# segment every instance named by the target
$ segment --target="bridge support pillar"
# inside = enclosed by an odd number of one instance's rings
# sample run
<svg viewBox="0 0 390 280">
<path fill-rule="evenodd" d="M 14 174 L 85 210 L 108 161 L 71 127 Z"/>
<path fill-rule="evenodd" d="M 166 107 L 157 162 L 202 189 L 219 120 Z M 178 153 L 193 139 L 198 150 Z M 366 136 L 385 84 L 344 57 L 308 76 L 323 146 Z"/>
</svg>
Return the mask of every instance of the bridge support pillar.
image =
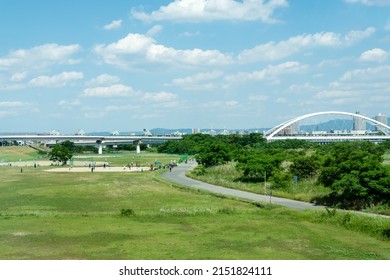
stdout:
<svg viewBox="0 0 390 280">
<path fill-rule="evenodd" d="M 100 155 L 103 154 L 103 145 L 101 144 L 99 144 L 98 151 L 99 156 Z"/>
</svg>

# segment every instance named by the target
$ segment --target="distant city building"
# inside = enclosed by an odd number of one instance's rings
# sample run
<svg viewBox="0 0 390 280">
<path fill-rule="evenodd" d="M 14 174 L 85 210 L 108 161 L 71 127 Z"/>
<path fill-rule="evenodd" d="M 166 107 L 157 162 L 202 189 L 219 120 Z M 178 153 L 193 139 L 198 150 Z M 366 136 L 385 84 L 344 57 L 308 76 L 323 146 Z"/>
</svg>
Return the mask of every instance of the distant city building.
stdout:
<svg viewBox="0 0 390 280">
<path fill-rule="evenodd" d="M 193 128 L 192 130 L 192 134 L 197 134 L 201 133 L 201 130 L 198 128 Z"/>
<path fill-rule="evenodd" d="M 143 129 L 143 136 L 152 136 L 153 135 L 149 130 L 145 129 Z"/>
<path fill-rule="evenodd" d="M 174 132 L 170 135 L 175 136 L 179 137 L 184 135 L 183 134 L 183 133 L 179 131 L 175 131 L 177 132 Z"/>
<path fill-rule="evenodd" d="M 291 133 L 294 134 L 299 134 L 300 132 L 300 128 L 299 121 L 296 122 L 295 121 L 292 125 L 291 123 Z"/>
<path fill-rule="evenodd" d="M 115 131 L 110 134 L 113 136 L 119 136 L 119 132 L 117 131 Z"/>
<path fill-rule="evenodd" d="M 353 118 L 353 130 L 356 131 L 362 131 L 366 130 L 366 122 L 363 118 L 355 116 Z M 356 114 L 360 115 L 360 112 L 356 112 Z"/>
<path fill-rule="evenodd" d="M 54 136 L 59 136 L 60 134 L 60 132 L 56 130 L 53 130 L 49 132 L 49 135 Z"/>
<path fill-rule="evenodd" d="M 82 136 L 86 135 L 85 134 L 85 132 L 84 131 L 79 129 L 76 133 L 75 131 L 75 135 Z"/>
<path fill-rule="evenodd" d="M 278 135 L 291 135 L 293 134 L 292 130 L 292 126 L 288 126 L 286 127 L 279 132 Z"/>
<path fill-rule="evenodd" d="M 375 121 L 376 119 L 377 121 L 382 123 L 386 125 L 388 124 L 388 118 L 387 116 L 380 113 L 375 117 Z"/>
<path fill-rule="evenodd" d="M 388 118 L 387 116 L 380 113 L 376 116 L 375 115 L 375 120 L 386 125 L 388 124 Z M 375 130 L 377 131 L 381 130 L 378 127 L 377 125 Z"/>
<path fill-rule="evenodd" d="M 229 135 L 230 134 L 228 130 L 226 129 L 223 130 L 223 132 L 222 130 L 220 134 L 225 135 Z"/>
</svg>

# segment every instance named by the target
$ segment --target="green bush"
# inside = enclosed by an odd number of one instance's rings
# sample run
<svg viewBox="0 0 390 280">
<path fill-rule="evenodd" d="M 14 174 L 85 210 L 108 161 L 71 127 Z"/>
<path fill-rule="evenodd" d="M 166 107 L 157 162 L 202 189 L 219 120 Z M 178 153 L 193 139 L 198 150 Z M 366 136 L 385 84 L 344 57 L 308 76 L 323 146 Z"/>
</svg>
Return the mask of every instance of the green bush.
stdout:
<svg viewBox="0 0 390 280">
<path fill-rule="evenodd" d="M 348 212 L 339 211 L 335 209 L 330 209 L 326 208 L 326 211 L 310 211 L 309 214 L 311 218 L 314 222 L 336 225 L 346 228 L 346 229 L 370 235 L 378 238 L 383 238 L 386 240 L 390 240 L 390 219 L 378 217 L 373 217 L 367 216 L 363 214 L 355 214 Z"/>
<path fill-rule="evenodd" d="M 132 209 L 126 208 L 128 209 L 121 209 L 121 216 L 123 217 L 127 217 L 134 216 L 135 214 L 134 210 Z"/>
<path fill-rule="evenodd" d="M 199 165 L 195 167 L 192 172 L 195 176 L 202 176 L 206 174 L 206 169 L 203 165 Z"/>
</svg>

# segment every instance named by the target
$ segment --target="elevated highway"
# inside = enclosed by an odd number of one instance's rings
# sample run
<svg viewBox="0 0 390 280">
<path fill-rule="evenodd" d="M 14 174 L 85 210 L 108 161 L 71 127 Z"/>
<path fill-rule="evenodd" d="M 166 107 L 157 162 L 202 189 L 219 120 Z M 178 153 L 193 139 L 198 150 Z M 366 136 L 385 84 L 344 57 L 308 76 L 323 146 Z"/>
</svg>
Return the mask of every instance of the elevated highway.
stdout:
<svg viewBox="0 0 390 280">
<path fill-rule="evenodd" d="M 139 143 L 150 144 L 156 144 L 163 143 L 167 141 L 175 141 L 183 139 L 179 136 L 132 136 L 104 136 L 98 135 L 94 136 L 84 135 L 2 135 L 0 137 L 0 141 L 13 141 L 36 142 L 40 142 L 49 145 L 69 140 L 77 145 L 94 145 L 99 147 L 99 154 L 103 153 L 101 152 L 104 145 L 132 144 L 138 145 L 137 151 L 139 151 Z"/>
</svg>

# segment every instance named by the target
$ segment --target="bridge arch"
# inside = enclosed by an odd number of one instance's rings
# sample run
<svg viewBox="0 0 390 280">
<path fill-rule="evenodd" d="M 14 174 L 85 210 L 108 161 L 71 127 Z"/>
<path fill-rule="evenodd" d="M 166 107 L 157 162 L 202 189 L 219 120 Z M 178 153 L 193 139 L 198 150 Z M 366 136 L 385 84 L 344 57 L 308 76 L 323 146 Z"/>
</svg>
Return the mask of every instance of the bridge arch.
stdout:
<svg viewBox="0 0 390 280">
<path fill-rule="evenodd" d="M 298 122 L 302 120 L 317 116 L 324 115 L 344 115 L 359 118 L 367 121 L 373 124 L 379 128 L 386 136 L 390 136 L 390 128 L 389 126 L 378 121 L 374 119 L 358 114 L 346 112 L 338 111 L 323 111 L 325 112 L 320 112 L 312 113 L 293 118 L 276 126 L 265 132 L 264 133 L 264 137 L 268 140 L 266 141 L 278 140 L 275 136 L 285 129 L 293 124 Z"/>
</svg>

